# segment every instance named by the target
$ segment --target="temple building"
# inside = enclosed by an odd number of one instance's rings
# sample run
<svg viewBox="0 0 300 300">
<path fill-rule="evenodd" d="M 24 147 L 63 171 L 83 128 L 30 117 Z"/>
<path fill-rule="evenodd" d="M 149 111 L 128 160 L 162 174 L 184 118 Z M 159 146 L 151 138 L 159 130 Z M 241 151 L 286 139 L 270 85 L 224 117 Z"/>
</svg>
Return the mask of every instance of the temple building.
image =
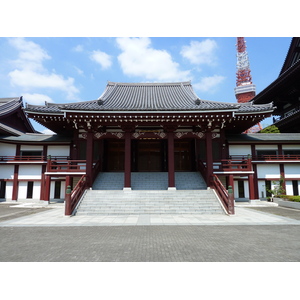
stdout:
<svg viewBox="0 0 300 300">
<path fill-rule="evenodd" d="M 96 184 L 99 180 L 105 182 L 105 175 L 111 177 L 99 190 L 118 190 L 128 193 L 143 189 L 144 182 L 136 179 L 147 173 L 159 179 L 159 185 L 149 188 L 172 192 L 189 189 L 185 185 L 194 175 L 198 175 L 199 185 L 190 189 L 199 190 L 212 190 L 225 213 L 234 214 L 234 199 L 253 202 L 264 200 L 270 195 L 270 190 L 283 178 L 283 186 L 288 195 L 298 195 L 300 182 L 300 134 L 295 133 L 265 134 L 242 134 L 249 128 L 278 111 L 279 107 L 273 104 L 273 99 L 263 95 L 273 95 L 272 87 L 277 91 L 278 85 L 270 86 L 250 102 L 242 103 L 232 103 L 203 100 L 194 92 L 191 82 L 151 83 L 130 83 L 108 82 L 103 94 L 95 100 L 70 103 L 45 103 L 45 105 L 33 105 L 27 104 L 25 110 L 22 106 L 22 98 L 10 98 L 0 99 L 0 179 L 1 183 L 0 198 L 9 201 L 31 200 L 48 202 L 52 199 L 66 199 L 66 214 L 71 214 L 84 198 L 87 191 L 98 189 Z M 29 122 L 29 117 L 57 134 L 46 135 L 35 132 Z M 69 185 L 72 191 L 66 190 Z M 292 88 L 288 87 L 289 95 Z"/>
</svg>

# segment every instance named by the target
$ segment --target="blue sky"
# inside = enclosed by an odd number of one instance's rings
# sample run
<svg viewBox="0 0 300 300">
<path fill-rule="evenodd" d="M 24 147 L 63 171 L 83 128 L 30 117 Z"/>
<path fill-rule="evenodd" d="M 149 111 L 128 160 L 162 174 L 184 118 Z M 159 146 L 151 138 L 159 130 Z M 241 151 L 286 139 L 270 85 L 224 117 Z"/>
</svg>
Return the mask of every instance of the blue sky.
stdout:
<svg viewBox="0 0 300 300">
<path fill-rule="evenodd" d="M 24 102 L 31 104 L 44 104 L 45 101 L 59 103 L 83 101 L 96 99 L 102 94 L 108 81 L 125 82 L 156 82 L 191 81 L 195 91 L 201 99 L 229 102 L 235 102 L 234 88 L 236 83 L 236 37 L 150 37 L 134 38 L 122 37 L 118 38 L 108 37 L 67 37 L 44 37 L 16 38 L 2 37 L 0 41 L 0 97 L 23 96 Z M 291 37 L 246 37 L 247 49 L 250 62 L 252 78 L 258 93 L 277 78 L 288 50 L 291 41 Z M 38 126 L 34 125 L 39 130 L 43 130 Z"/>
</svg>

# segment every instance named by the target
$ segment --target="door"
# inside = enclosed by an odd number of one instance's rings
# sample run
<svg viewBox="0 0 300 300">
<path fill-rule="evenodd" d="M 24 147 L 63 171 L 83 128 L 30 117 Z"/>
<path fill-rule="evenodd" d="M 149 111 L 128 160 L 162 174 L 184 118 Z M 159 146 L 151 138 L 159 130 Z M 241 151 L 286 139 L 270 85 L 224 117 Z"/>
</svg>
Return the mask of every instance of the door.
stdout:
<svg viewBox="0 0 300 300">
<path fill-rule="evenodd" d="M 174 152 L 175 162 L 175 171 L 187 171 L 185 172 L 193 171 L 192 161 L 193 157 L 193 150 L 194 148 L 192 147 L 193 143 L 191 140 L 176 140 L 174 143 L 174 148 L 175 154 Z"/>
<path fill-rule="evenodd" d="M 124 140 L 107 140 L 104 147 L 105 147 L 104 166 L 105 164 L 104 170 L 109 172 L 113 172 L 113 171 L 117 172 L 124 171 L 125 150 L 125 144 Z"/>
<path fill-rule="evenodd" d="M 158 172 L 162 171 L 163 163 L 163 152 L 164 154 L 162 142 L 161 140 L 139 140 L 137 143 L 137 170 L 141 172 Z"/>
</svg>

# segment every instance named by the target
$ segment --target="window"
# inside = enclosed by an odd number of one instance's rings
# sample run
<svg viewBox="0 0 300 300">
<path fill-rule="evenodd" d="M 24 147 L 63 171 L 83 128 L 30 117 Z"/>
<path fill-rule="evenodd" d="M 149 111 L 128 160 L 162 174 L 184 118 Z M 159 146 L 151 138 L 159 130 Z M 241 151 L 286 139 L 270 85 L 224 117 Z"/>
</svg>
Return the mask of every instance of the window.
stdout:
<svg viewBox="0 0 300 300">
<path fill-rule="evenodd" d="M 284 155 L 300 155 L 300 150 L 284 150 Z"/>
<path fill-rule="evenodd" d="M 0 182 L 0 196 L 1 200 L 3 198 L 5 198 L 6 185 L 6 181 L 2 180 Z"/>
<path fill-rule="evenodd" d="M 60 199 L 61 193 L 61 181 L 55 181 L 54 195 L 54 199 Z"/>
<path fill-rule="evenodd" d="M 293 180 L 292 182 L 293 190 L 293 194 L 294 196 L 298 196 L 299 195 L 298 182 L 297 180 Z"/>
<path fill-rule="evenodd" d="M 42 151 L 36 151 L 24 150 L 26 151 L 21 151 L 21 156 L 42 156 Z"/>
<path fill-rule="evenodd" d="M 31 199 L 33 195 L 33 188 L 34 182 L 30 181 L 27 183 L 27 194 L 26 198 Z"/>
<path fill-rule="evenodd" d="M 257 150 L 256 152 L 257 156 L 261 157 L 261 156 L 276 155 L 277 155 L 277 150 Z"/>
<path fill-rule="evenodd" d="M 238 197 L 241 198 L 245 198 L 244 183 L 244 181 L 238 181 Z"/>
</svg>

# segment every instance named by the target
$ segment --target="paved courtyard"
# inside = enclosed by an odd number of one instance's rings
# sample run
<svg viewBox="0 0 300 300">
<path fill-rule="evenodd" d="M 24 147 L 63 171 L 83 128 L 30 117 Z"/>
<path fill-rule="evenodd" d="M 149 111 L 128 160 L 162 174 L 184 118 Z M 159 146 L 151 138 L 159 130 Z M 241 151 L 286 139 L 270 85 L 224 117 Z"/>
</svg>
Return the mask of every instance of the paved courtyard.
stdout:
<svg viewBox="0 0 300 300">
<path fill-rule="evenodd" d="M 275 207 L 261 208 L 236 207 L 236 216 L 174 215 L 164 216 L 160 215 L 152 216 L 148 215 L 115 217 L 63 217 L 63 206 L 57 205 L 53 208 L 41 211 L 37 208 L 31 207 L 31 215 L 4 217 L 1 203 L 2 219 L 0 213 L 0 262 L 17 262 L 22 261 L 33 262 L 296 262 L 300 261 L 300 211 Z M 12 214 L 6 210 L 6 215 Z"/>
</svg>

